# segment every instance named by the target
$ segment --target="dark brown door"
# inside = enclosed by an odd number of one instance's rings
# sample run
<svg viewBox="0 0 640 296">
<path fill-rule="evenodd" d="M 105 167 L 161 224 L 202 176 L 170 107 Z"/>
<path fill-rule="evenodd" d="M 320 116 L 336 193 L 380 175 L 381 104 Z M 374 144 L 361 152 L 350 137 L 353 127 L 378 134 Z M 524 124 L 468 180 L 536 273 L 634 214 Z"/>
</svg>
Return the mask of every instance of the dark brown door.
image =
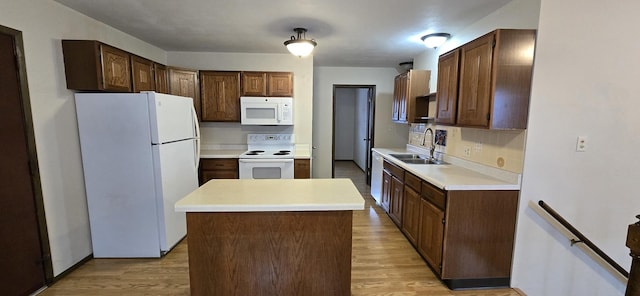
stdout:
<svg viewBox="0 0 640 296">
<path fill-rule="evenodd" d="M 28 295 L 45 285 L 45 275 L 34 191 L 30 170 L 30 161 L 27 140 L 27 124 L 25 120 L 18 67 L 18 60 L 15 54 L 16 43 L 14 35 L 4 33 L 5 29 L 0 26 L 0 95 L 0 152 L 0 251 L 0 285 L 3 295 Z"/>
</svg>

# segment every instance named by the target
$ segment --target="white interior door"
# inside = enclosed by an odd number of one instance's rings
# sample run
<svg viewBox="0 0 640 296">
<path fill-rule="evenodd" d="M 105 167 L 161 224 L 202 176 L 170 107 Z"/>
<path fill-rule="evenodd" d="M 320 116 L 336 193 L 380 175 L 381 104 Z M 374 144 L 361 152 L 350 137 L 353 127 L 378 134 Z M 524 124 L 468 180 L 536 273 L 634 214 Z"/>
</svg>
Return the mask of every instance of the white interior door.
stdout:
<svg viewBox="0 0 640 296">
<path fill-rule="evenodd" d="M 175 212 L 174 207 L 175 203 L 182 198 L 193 191 L 198 187 L 197 176 L 196 141 L 192 139 L 159 145 L 153 145 L 153 152 L 156 183 L 156 190 L 158 193 L 157 204 L 159 221 L 158 221 L 160 236 L 160 247 L 162 251 L 168 251 L 186 235 L 186 217 L 184 212 Z"/>
</svg>

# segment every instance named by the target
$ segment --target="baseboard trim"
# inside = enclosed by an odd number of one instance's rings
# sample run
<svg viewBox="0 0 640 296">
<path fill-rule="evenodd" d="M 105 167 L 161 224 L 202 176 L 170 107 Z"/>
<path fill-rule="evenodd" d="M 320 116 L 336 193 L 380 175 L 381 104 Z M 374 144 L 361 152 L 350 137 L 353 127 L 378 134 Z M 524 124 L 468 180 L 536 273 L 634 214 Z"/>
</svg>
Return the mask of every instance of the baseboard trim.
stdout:
<svg viewBox="0 0 640 296">
<path fill-rule="evenodd" d="M 508 288 L 510 284 L 510 277 L 505 278 L 491 278 L 469 279 L 444 279 L 443 282 L 452 290 L 462 289 L 485 288 L 501 288 L 503 287 Z"/>
</svg>

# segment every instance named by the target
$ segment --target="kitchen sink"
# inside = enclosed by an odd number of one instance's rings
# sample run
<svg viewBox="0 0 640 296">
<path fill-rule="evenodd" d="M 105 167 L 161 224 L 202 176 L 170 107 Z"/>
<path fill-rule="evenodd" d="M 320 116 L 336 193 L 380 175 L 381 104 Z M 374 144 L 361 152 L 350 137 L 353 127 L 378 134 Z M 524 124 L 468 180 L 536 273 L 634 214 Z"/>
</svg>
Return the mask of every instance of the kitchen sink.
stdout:
<svg viewBox="0 0 640 296">
<path fill-rule="evenodd" d="M 446 164 L 448 163 L 435 159 L 429 157 L 429 156 L 421 154 L 389 154 L 389 156 L 393 157 L 408 164 L 430 164 L 439 165 Z"/>
<path fill-rule="evenodd" d="M 391 156 L 400 160 L 411 159 L 426 159 L 430 158 L 426 155 L 420 154 L 388 154 Z"/>
</svg>

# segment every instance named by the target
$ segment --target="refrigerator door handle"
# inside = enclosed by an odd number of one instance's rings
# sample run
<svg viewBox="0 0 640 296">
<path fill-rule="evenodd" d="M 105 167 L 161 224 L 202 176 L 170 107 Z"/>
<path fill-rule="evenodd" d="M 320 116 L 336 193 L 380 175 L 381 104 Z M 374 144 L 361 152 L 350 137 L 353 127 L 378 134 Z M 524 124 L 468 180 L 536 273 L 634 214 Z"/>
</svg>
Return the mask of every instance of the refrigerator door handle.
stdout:
<svg viewBox="0 0 640 296">
<path fill-rule="evenodd" d="M 199 167 L 199 162 L 201 150 L 200 143 L 201 143 L 200 134 L 200 129 L 197 114 L 194 106 L 192 105 L 191 107 L 193 115 L 193 122 L 195 129 L 195 141 L 196 145 L 195 150 L 196 148 L 195 158 L 194 160 L 196 169 L 200 168 Z"/>
</svg>

